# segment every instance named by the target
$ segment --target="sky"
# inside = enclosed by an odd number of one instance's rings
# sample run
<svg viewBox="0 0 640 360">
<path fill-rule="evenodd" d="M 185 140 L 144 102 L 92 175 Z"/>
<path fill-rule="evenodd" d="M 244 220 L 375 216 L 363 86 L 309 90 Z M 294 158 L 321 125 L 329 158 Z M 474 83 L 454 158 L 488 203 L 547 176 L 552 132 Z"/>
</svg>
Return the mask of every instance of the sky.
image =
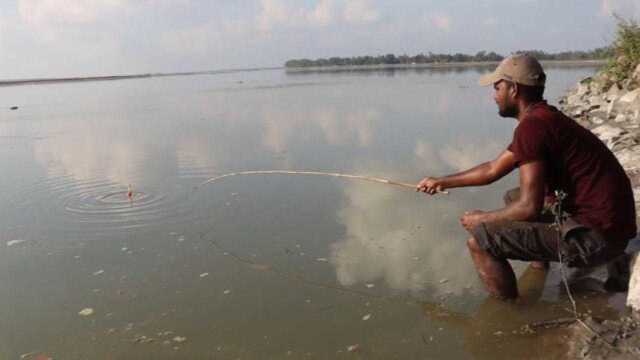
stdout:
<svg viewBox="0 0 640 360">
<path fill-rule="evenodd" d="M 377 55 L 390 53 L 414 55 L 421 52 L 470 53 L 485 50 L 507 54 L 518 49 L 539 49 L 547 51 L 585 50 L 608 45 L 615 36 L 615 14 L 640 19 L 640 0 L 331 0 L 3 0 L 0 5 L 0 79 L 79 76 L 206 70 L 281 66 L 289 59 L 341 56 Z"/>
</svg>

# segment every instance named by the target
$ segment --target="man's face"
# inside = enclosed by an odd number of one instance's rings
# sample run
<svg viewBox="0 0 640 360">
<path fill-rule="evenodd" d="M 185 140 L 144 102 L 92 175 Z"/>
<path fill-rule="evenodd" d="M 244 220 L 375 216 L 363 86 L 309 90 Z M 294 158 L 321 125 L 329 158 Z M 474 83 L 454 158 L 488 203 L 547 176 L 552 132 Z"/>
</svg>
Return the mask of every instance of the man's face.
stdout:
<svg viewBox="0 0 640 360">
<path fill-rule="evenodd" d="M 513 84 L 503 80 L 502 80 L 494 84 L 494 99 L 498 107 L 499 115 L 503 117 L 517 117 L 518 111 L 517 104 L 513 95 Z"/>
</svg>

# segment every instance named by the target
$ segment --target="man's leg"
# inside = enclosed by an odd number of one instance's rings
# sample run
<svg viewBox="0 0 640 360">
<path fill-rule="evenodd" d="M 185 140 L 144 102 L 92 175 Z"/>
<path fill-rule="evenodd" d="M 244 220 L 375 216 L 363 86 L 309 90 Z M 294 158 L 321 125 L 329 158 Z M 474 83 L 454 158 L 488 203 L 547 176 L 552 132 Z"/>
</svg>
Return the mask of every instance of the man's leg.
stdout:
<svg viewBox="0 0 640 360">
<path fill-rule="evenodd" d="M 486 251 L 482 249 L 474 237 L 471 237 L 467 243 L 470 253 L 481 279 L 484 283 L 491 295 L 501 299 L 513 299 L 517 298 L 518 294 L 516 278 L 512 268 L 506 259 L 498 259 L 494 257 Z"/>
<path fill-rule="evenodd" d="M 507 206 L 514 202 L 518 200 L 520 196 L 520 188 L 518 187 L 506 191 L 503 197 L 504 202 Z M 541 270 L 549 268 L 549 262 L 545 261 L 531 261 L 530 266 L 535 269 L 539 269 Z"/>
</svg>

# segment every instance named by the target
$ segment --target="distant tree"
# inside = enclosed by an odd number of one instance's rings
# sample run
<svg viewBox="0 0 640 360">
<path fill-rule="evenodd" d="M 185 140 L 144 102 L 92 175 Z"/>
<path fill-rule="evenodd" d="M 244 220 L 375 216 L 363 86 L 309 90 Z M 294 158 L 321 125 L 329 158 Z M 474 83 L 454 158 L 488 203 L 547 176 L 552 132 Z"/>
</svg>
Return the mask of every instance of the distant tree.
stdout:
<svg viewBox="0 0 640 360">
<path fill-rule="evenodd" d="M 443 63 L 484 62 L 498 62 L 504 59 L 504 56 L 493 51 L 489 52 L 482 50 L 473 55 L 461 53 L 449 54 L 427 52 L 427 54 L 422 53 L 412 56 L 405 54 L 398 56 L 391 54 L 372 56 L 340 57 L 322 58 L 314 60 L 304 59 L 298 59 L 288 60 L 285 64 L 286 68 L 305 67 L 344 66 L 383 65 Z M 535 49 L 518 51 L 517 53 L 526 53 L 536 57 L 540 60 L 573 60 L 608 59 L 614 56 L 614 48 L 616 53 L 632 54 L 628 57 L 633 62 L 635 51 L 636 37 L 640 31 L 638 25 L 632 22 L 626 22 L 619 26 L 619 38 L 625 40 L 618 40 L 617 47 L 607 47 L 599 48 L 588 51 L 566 51 L 555 53 L 548 53 L 542 50 Z"/>
</svg>

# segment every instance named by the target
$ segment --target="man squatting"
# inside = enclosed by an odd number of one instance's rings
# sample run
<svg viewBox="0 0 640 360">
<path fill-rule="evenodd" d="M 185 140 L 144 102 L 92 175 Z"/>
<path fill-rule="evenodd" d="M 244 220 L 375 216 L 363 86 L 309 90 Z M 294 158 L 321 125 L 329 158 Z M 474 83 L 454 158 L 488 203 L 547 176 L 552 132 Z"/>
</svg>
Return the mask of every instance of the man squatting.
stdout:
<svg viewBox="0 0 640 360">
<path fill-rule="evenodd" d="M 459 221 L 471 235 L 467 243 L 473 261 L 482 281 L 493 296 L 505 299 L 517 298 L 518 293 L 515 275 L 507 259 L 531 261 L 533 266 L 544 267 L 551 261 L 558 261 L 561 252 L 563 262 L 571 267 L 592 267 L 610 262 L 621 257 L 629 240 L 636 236 L 636 218 L 633 194 L 629 180 L 622 167 L 613 154 L 596 136 L 543 100 L 546 76 L 540 63 L 530 55 L 518 54 L 504 59 L 493 73 L 480 77 L 480 86 L 494 85 L 494 97 L 500 116 L 516 118 L 518 122 L 511 144 L 495 159 L 458 173 L 442 177 L 426 177 L 417 186 L 418 190 L 432 195 L 449 188 L 485 185 L 495 182 L 515 169 L 519 168 L 519 189 L 510 190 L 505 197 L 506 207 L 492 211 L 466 211 Z M 569 217 L 563 224 L 560 237 L 557 228 L 543 216 L 543 208 L 557 200 L 553 195 L 557 189 L 567 194 L 561 205 Z"/>
</svg>

